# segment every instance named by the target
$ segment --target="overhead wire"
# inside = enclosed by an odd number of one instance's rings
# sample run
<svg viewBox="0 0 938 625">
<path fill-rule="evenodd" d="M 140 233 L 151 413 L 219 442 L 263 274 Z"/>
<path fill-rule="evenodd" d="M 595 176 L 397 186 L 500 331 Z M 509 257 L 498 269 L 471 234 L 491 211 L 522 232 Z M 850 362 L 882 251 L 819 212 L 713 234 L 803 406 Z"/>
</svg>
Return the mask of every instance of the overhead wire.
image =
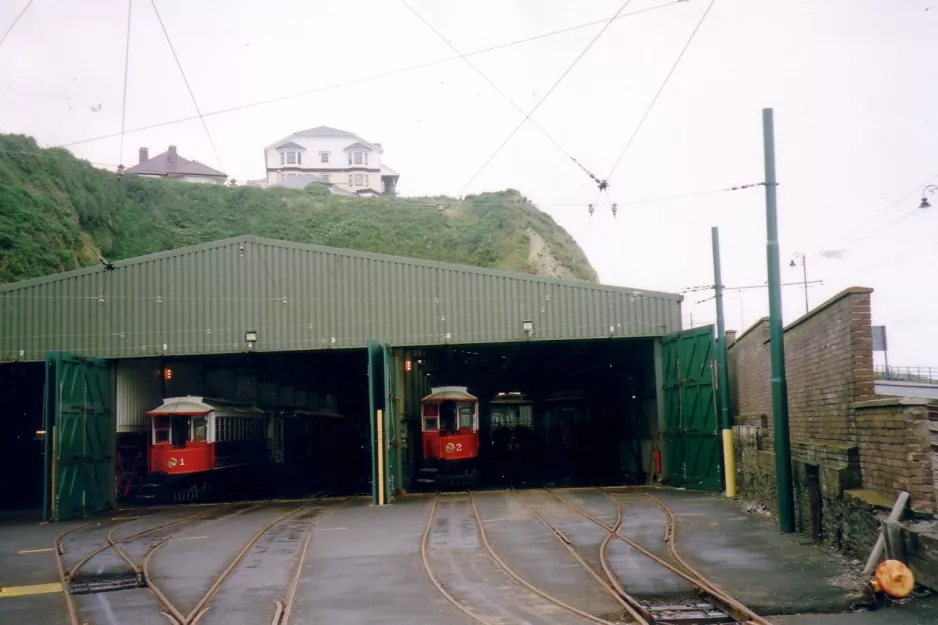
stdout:
<svg viewBox="0 0 938 625">
<path fill-rule="evenodd" d="M 215 142 L 205 120 L 205 116 L 202 113 L 177 53 L 154 0 L 150 0 L 152 6 L 163 33 L 168 44 L 186 87 L 199 119 L 206 133 L 216 159 L 223 173 L 225 168 L 216 146 Z"/>
<path fill-rule="evenodd" d="M 573 162 L 577 166 L 589 176 L 595 179 L 594 175 L 577 159 L 553 136 L 541 125 L 531 118 L 529 113 L 527 113 L 495 83 L 483 72 L 447 38 L 405 0 L 398 0 L 448 46 L 497 93 L 539 131 Z"/>
<path fill-rule="evenodd" d="M 310 89 L 207 112 L 203 113 L 203 117 L 211 117 L 272 104 L 336 89 L 360 84 L 459 60 L 461 56 L 451 56 L 357 78 Z M 461 55 L 467 57 L 483 54 L 516 46 L 601 24 L 608 20 L 596 20 L 549 32 L 468 52 Z M 128 134 L 200 119 L 197 115 L 183 117 L 138 127 L 128 130 Z M 665 3 L 619 15 L 615 19 L 621 19 L 683 3 L 686 0 L 674 0 Z M 117 137 L 120 133 L 112 132 L 62 144 L 57 147 L 67 147 Z"/>
<path fill-rule="evenodd" d="M 127 98 L 127 91 L 129 68 L 129 55 L 131 40 L 131 24 L 133 0 L 128 0 L 127 27 L 126 32 L 125 55 L 125 61 L 123 79 L 122 107 L 121 116 L 120 148 L 118 162 L 122 164 L 119 167 L 119 174 L 123 169 L 123 154 L 125 131 L 126 110 Z"/>
<path fill-rule="evenodd" d="M 4 33 L 2 37 L 0 37 L 0 46 L 1 48 L 14 28 L 33 3 L 34 0 L 29 0 Z"/>
<path fill-rule="evenodd" d="M 709 4 L 678 55 L 643 115 L 627 141 L 625 146 L 617 158 L 605 179 L 607 181 L 612 178 L 616 170 L 625 156 L 665 88 L 710 12 L 716 1 L 712 0 Z"/>
<path fill-rule="evenodd" d="M 458 195 L 462 195 L 465 191 L 488 166 L 524 125 L 527 121 L 556 89 L 566 77 L 605 32 L 613 22 L 632 1 L 626 0 L 611 18 L 610 17 L 599 31 L 553 84 L 545 95 L 541 97 L 523 120 L 518 124 L 514 128 L 477 171 L 471 176 Z M 594 179 L 596 178 L 584 168 L 583 169 Z M 597 180 L 602 188 L 602 182 Z"/>
</svg>

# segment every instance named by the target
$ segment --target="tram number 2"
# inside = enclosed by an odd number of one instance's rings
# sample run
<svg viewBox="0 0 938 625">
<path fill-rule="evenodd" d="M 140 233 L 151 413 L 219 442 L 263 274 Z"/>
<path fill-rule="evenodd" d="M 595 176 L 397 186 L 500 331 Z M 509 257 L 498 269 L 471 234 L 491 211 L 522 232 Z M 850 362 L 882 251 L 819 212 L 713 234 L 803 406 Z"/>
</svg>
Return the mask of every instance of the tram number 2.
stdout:
<svg viewBox="0 0 938 625">
<path fill-rule="evenodd" d="M 462 443 L 448 443 L 445 448 L 446 452 L 449 453 L 460 452 L 464 449 Z"/>
<path fill-rule="evenodd" d="M 455 447 L 455 451 L 457 452 L 461 452 L 463 449 L 462 443 L 456 443 Z"/>
</svg>

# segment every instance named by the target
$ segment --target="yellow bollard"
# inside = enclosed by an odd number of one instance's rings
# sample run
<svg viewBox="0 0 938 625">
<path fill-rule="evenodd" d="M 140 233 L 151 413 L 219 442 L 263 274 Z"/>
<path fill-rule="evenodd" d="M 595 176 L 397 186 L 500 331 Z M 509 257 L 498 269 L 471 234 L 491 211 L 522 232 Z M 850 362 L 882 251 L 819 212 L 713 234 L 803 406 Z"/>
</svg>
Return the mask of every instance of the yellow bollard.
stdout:
<svg viewBox="0 0 938 625">
<path fill-rule="evenodd" d="M 726 488 L 726 494 L 727 498 L 736 498 L 735 467 L 733 433 L 732 429 L 723 429 L 723 448 Z"/>
</svg>

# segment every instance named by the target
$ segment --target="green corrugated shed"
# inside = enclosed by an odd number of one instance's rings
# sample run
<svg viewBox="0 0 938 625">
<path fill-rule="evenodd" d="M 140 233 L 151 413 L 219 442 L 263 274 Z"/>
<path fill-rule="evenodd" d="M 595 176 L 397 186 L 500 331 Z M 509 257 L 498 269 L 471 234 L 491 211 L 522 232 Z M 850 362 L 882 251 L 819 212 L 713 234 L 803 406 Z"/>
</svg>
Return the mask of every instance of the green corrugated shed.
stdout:
<svg viewBox="0 0 938 625">
<path fill-rule="evenodd" d="M 42 361 L 47 350 L 61 350 L 106 358 L 246 352 L 245 332 L 257 331 L 256 352 L 364 347 L 371 338 L 397 346 L 636 337 L 656 337 L 679 330 L 681 296 L 325 247 L 244 236 L 115 262 L 110 270 L 101 265 L 0 287 L 0 356 L 1 360 Z M 522 328 L 525 320 L 533 323 L 533 334 L 528 336 Z"/>
</svg>

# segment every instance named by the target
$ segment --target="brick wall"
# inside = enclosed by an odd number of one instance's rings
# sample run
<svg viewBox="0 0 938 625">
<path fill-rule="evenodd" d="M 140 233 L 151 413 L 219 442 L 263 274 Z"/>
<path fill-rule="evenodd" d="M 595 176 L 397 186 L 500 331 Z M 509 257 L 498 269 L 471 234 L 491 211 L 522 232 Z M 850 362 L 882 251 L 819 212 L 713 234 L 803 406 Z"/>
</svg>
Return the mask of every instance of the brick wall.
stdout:
<svg viewBox="0 0 938 625">
<path fill-rule="evenodd" d="M 795 502 L 795 519 L 798 530 L 852 553 L 860 554 L 874 537 L 878 526 L 874 510 L 890 505 L 898 490 L 908 490 L 913 510 L 932 511 L 936 508 L 935 478 L 928 431 L 928 409 L 923 403 L 875 400 L 871 336 L 871 289 L 853 288 L 843 291 L 784 329 L 784 335 Z M 737 445 L 735 452 L 739 496 L 765 504 L 769 510 L 776 511 L 771 388 L 769 319 L 762 319 L 729 345 L 730 399 Z"/>
<path fill-rule="evenodd" d="M 932 463 L 929 407 L 926 400 L 907 398 L 885 398 L 859 403 L 855 407 L 855 418 L 860 469 L 863 487 L 884 491 L 904 490 L 910 493 L 910 503 L 913 510 L 932 511 L 936 505 L 936 495 Z"/>
<path fill-rule="evenodd" d="M 844 291 L 815 309 L 786 328 L 784 333 L 791 441 L 813 444 L 827 442 L 854 442 L 850 413 L 851 404 L 874 398 L 874 379 L 871 340 L 871 326 L 870 289 L 852 288 Z M 737 339 L 729 348 L 731 412 L 735 414 L 761 413 L 768 416 L 768 429 L 771 436 L 772 424 L 770 350 L 771 345 L 768 318 L 763 318 Z"/>
</svg>

